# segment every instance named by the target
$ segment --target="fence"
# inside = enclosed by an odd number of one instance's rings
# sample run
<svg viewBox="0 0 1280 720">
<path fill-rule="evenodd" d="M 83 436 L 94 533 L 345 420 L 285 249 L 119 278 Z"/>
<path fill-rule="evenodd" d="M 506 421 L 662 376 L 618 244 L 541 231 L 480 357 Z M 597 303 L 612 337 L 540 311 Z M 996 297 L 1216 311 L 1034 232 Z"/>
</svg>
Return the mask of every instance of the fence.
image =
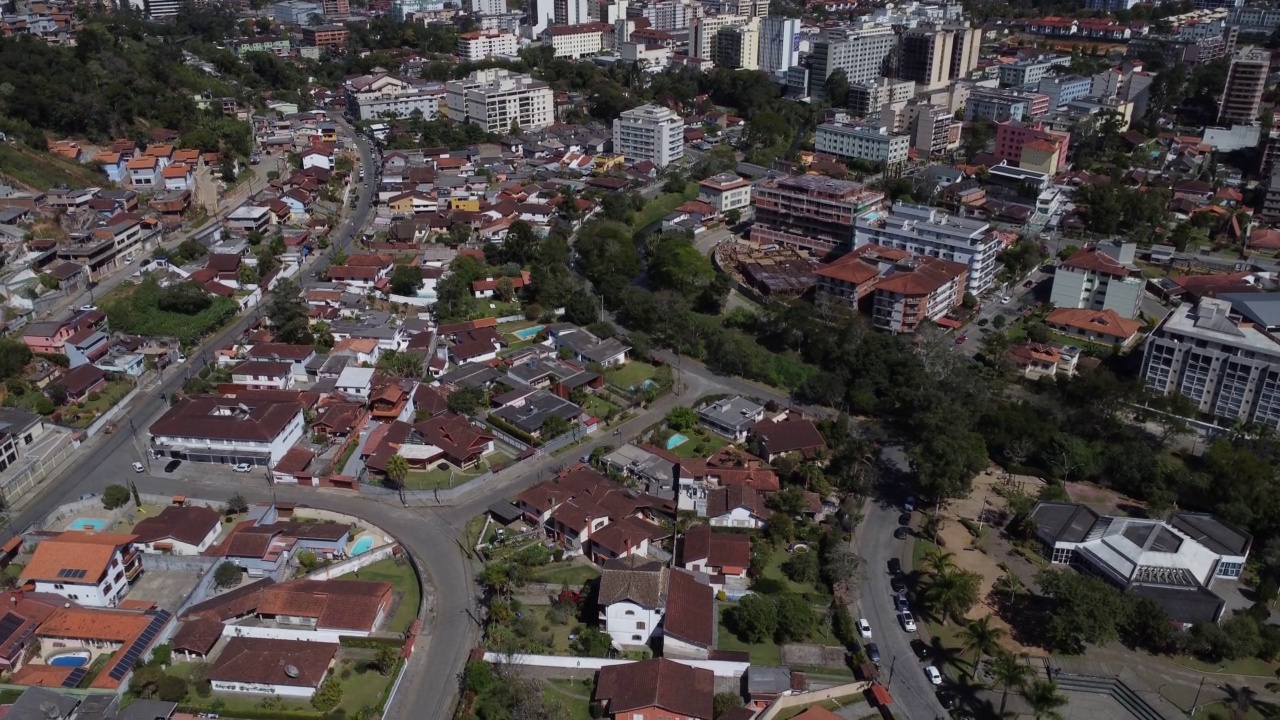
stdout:
<svg viewBox="0 0 1280 720">
<path fill-rule="evenodd" d="M 484 661 L 494 664 L 508 664 L 541 667 L 585 670 L 597 670 L 609 666 L 628 664 L 634 661 L 595 658 L 536 655 L 506 655 L 498 653 L 485 652 Z M 746 662 L 737 662 L 668 658 L 674 661 L 692 667 L 711 670 L 717 677 L 730 678 L 740 678 L 751 664 Z"/>
<path fill-rule="evenodd" d="M 62 428 L 51 428 L 48 433 L 27 450 L 27 454 L 22 459 L 24 464 L 20 467 L 11 467 L 7 470 L 0 486 L 0 490 L 6 502 L 12 506 L 16 501 L 29 493 L 68 457 L 77 445 L 72 439 L 71 433 Z M 52 446 L 46 450 L 32 449 L 47 442 Z M 36 453 L 42 453 L 37 458 Z"/>
<path fill-rule="evenodd" d="M 306 579 L 319 580 L 328 580 L 363 568 L 390 557 L 393 555 L 394 545 L 388 544 L 360 555 L 319 569 L 308 575 Z"/>
<path fill-rule="evenodd" d="M 865 692 L 870 686 L 870 682 L 859 681 L 820 690 L 780 697 L 757 717 L 756 720 L 771 720 L 785 709 L 811 705 L 820 702 Z"/>
<path fill-rule="evenodd" d="M 224 625 L 222 637 L 236 637 L 287 640 L 310 642 L 337 643 L 342 635 L 351 635 L 351 631 L 326 630 L 318 629 L 297 629 L 243 625 Z"/>
</svg>

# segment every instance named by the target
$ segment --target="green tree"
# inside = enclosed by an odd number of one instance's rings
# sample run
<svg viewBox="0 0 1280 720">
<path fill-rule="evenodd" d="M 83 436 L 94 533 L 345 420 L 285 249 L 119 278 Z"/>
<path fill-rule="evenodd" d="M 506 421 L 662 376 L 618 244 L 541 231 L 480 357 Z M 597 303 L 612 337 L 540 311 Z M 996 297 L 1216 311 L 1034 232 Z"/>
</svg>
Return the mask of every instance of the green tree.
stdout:
<svg viewBox="0 0 1280 720">
<path fill-rule="evenodd" d="M 1005 634 L 1005 629 L 991 625 L 991 616 L 985 616 L 977 620 L 970 621 L 958 632 L 957 636 L 967 652 L 973 652 L 975 668 L 984 655 L 992 655 L 999 647 L 999 641 Z"/>
<path fill-rule="evenodd" d="M 413 265 L 397 265 L 392 272 L 390 279 L 390 289 L 393 294 L 408 297 L 415 297 L 423 284 L 421 270 Z"/>
<path fill-rule="evenodd" d="M 266 315 L 276 329 L 279 341 L 287 343 L 308 345 L 314 342 L 309 323 L 308 310 L 299 286 L 291 279 L 286 278 L 279 281 L 275 286 L 272 292 L 273 297 L 267 308 Z"/>
<path fill-rule="evenodd" d="M 811 552 L 794 552 L 781 566 L 782 572 L 791 580 L 798 583 L 813 583 L 818 580 L 819 568 L 817 553 Z"/>
<path fill-rule="evenodd" d="M 678 432 L 687 432 L 694 429 L 697 425 L 698 419 L 697 412 L 686 406 L 676 406 L 667 412 L 665 419 L 669 427 Z"/>
<path fill-rule="evenodd" d="M 575 656 L 584 657 L 607 657 L 612 649 L 612 640 L 608 634 L 596 628 L 588 627 L 579 629 L 574 639 L 570 644 L 570 650 Z"/>
<path fill-rule="evenodd" d="M 183 700 L 187 694 L 188 690 L 188 683 L 186 679 L 181 677 L 166 674 L 161 676 L 158 680 L 156 688 L 156 695 L 159 700 L 166 702 L 178 702 Z"/>
<path fill-rule="evenodd" d="M 387 645 L 381 645 L 375 653 L 371 665 L 382 675 L 388 675 L 400 659 L 400 652 L 394 647 Z"/>
<path fill-rule="evenodd" d="M 921 442 L 913 446 L 909 452 L 912 467 L 916 474 L 920 492 L 925 497 L 934 502 L 966 496 L 971 490 L 974 476 L 989 465 L 985 443 L 980 435 L 957 424 L 948 430 L 928 434 Z"/>
<path fill-rule="evenodd" d="M 25 343 L 7 338 L 0 338 L 0 378 L 8 378 L 20 374 L 33 357 L 30 349 Z"/>
<path fill-rule="evenodd" d="M 314 552 L 308 550 L 304 550 L 297 553 L 295 558 L 304 572 L 308 574 L 314 571 L 318 564 L 318 558 Z"/>
<path fill-rule="evenodd" d="M 727 611 L 727 620 L 735 635 L 747 642 L 754 644 L 768 642 L 777 632 L 779 619 L 778 614 L 778 606 L 771 597 L 757 594 L 748 594 Z"/>
<path fill-rule="evenodd" d="M 1035 720 L 1062 720 L 1063 716 L 1058 710 L 1068 702 L 1067 697 L 1061 694 L 1056 683 L 1052 681 L 1041 681 L 1037 680 L 1025 687 L 1022 694 L 1033 714 Z"/>
<path fill-rule="evenodd" d="M 976 573 L 965 571 L 953 570 L 932 576 L 927 584 L 926 595 L 928 601 L 946 626 L 949 619 L 959 622 L 978 601 L 981 582 L 981 576 Z"/>
<path fill-rule="evenodd" d="M 992 660 L 987 667 L 987 671 L 991 677 L 993 685 L 1001 688 L 1002 692 L 1000 709 L 997 717 L 1002 718 L 1006 717 L 1005 710 L 1010 689 L 1021 690 L 1035 675 L 1035 671 L 1011 652 L 1006 650 L 997 650 Z"/>
<path fill-rule="evenodd" d="M 850 84 L 844 69 L 836 69 L 824 80 L 824 90 L 825 98 L 830 105 L 835 108 L 844 108 L 848 106 Z"/>
<path fill-rule="evenodd" d="M 1040 586 L 1043 596 L 1050 602 L 1046 635 L 1055 650 L 1071 654 L 1081 654 L 1088 643 L 1105 644 L 1118 638 L 1118 624 L 1125 615 L 1125 603 L 1121 593 L 1102 579 L 1070 571 L 1046 569 L 1036 574 L 1036 583 Z"/>
<path fill-rule="evenodd" d="M 478 387 L 460 388 L 449 393 L 447 397 L 447 406 L 450 412 L 462 415 L 471 415 L 481 408 L 484 401 L 484 391 Z"/>
<path fill-rule="evenodd" d="M 719 718 L 723 716 L 732 709 L 743 706 L 743 699 L 739 694 L 732 692 L 717 692 L 713 698 L 713 709 L 712 718 Z"/>
<path fill-rule="evenodd" d="M 341 702 L 343 695 L 343 690 L 340 680 L 332 674 L 324 680 L 312 696 L 311 703 L 316 709 L 322 712 L 326 712 L 336 709 Z"/>
<path fill-rule="evenodd" d="M 779 644 L 805 641 L 816 631 L 819 623 L 819 615 L 813 608 L 802 596 L 788 593 L 776 596 L 777 612 L 777 622 L 776 639 Z"/>
<path fill-rule="evenodd" d="M 128 503 L 132 497 L 129 489 L 125 486 L 117 484 L 111 484 L 105 489 L 102 496 L 102 504 L 105 509 L 110 510 L 122 507 Z"/>
<path fill-rule="evenodd" d="M 545 419 L 540 430 L 540 437 L 545 441 L 551 440 L 559 437 L 569 432 L 572 428 L 571 423 L 563 417 L 556 415 L 551 415 Z"/>
<path fill-rule="evenodd" d="M 397 488 L 402 487 L 409 471 L 408 461 L 403 457 L 397 454 L 387 460 L 386 469 L 387 486 Z"/>
<path fill-rule="evenodd" d="M 243 580 L 243 573 L 240 567 L 232 562 L 223 562 L 216 568 L 214 578 L 215 584 L 220 588 L 228 588 L 238 586 Z"/>
<path fill-rule="evenodd" d="M 229 499 L 224 507 L 224 514 L 235 514 L 247 512 L 248 508 L 248 503 L 242 494 L 236 493 Z"/>
</svg>

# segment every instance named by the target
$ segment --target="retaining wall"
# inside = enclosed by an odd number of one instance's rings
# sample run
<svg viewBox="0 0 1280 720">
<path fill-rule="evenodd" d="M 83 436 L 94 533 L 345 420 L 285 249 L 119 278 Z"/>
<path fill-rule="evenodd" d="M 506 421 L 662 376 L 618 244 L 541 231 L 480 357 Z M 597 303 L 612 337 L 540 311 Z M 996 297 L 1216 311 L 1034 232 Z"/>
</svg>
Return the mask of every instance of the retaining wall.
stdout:
<svg viewBox="0 0 1280 720">
<path fill-rule="evenodd" d="M 629 664 L 635 661 L 596 658 L 535 655 L 505 655 L 497 653 L 485 652 L 484 661 L 495 664 L 502 663 L 519 665 L 586 670 L 597 670 L 608 666 Z M 751 663 L 737 662 L 668 658 L 674 661 L 689 666 L 711 670 L 718 677 L 741 678 Z"/>
</svg>

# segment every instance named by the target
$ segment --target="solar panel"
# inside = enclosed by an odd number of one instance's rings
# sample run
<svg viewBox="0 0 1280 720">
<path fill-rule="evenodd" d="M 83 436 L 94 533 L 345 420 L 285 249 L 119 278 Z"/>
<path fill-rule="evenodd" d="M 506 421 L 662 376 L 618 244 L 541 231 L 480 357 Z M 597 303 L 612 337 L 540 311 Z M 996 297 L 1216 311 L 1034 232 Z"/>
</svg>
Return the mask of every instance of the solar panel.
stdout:
<svg viewBox="0 0 1280 720">
<path fill-rule="evenodd" d="M 74 578 L 81 579 L 85 577 L 88 571 L 84 569 L 79 569 L 75 571 Z"/>
<path fill-rule="evenodd" d="M 76 668 L 67 676 L 61 684 L 62 687 L 67 688 L 74 688 L 82 681 L 87 674 L 87 670 L 84 668 Z"/>
<path fill-rule="evenodd" d="M 7 613 L 0 620 L 0 643 L 7 642 L 12 635 L 23 625 L 24 619 L 13 613 Z"/>
</svg>

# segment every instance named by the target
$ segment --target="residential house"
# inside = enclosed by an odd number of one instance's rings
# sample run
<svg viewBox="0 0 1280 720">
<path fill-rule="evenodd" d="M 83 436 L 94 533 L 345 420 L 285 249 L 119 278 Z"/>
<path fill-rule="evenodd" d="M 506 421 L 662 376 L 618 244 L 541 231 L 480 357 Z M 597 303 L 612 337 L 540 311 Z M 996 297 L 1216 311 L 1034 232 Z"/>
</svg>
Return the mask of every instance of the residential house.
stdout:
<svg viewBox="0 0 1280 720">
<path fill-rule="evenodd" d="M 1101 310 L 1068 308 L 1056 308 L 1045 318 L 1045 325 L 1063 334 L 1092 342 L 1129 348 L 1138 342 L 1142 321 L 1125 318 L 1112 309 Z"/>
<path fill-rule="evenodd" d="M 366 637 L 382 626 L 393 601 L 393 586 L 390 582 L 361 580 L 326 581 L 300 579 L 263 586 L 259 596 L 254 614 L 259 622 L 270 622 L 280 627 L 315 630 L 318 638 L 337 640 L 340 635 Z"/>
<path fill-rule="evenodd" d="M 207 671 L 207 677 L 215 692 L 264 694 L 306 700 L 312 696 L 335 663 L 339 647 L 338 643 L 327 643 L 247 637 L 231 637 Z"/>
<path fill-rule="evenodd" d="M 291 363 L 282 361 L 262 360 L 251 359 L 243 362 L 231 369 L 232 384 L 241 385 L 253 389 L 269 389 L 286 390 L 292 386 L 294 377 Z"/>
<path fill-rule="evenodd" d="M 557 350 L 564 348 L 569 350 L 572 359 L 584 364 L 597 363 L 603 367 L 619 366 L 626 363 L 628 348 L 616 338 L 602 340 L 586 330 L 570 323 L 560 323 L 549 326 L 546 330 L 548 337 L 547 344 Z"/>
<path fill-rule="evenodd" d="M 317 168 L 329 171 L 334 170 L 334 148 L 332 144 L 321 142 L 313 144 L 299 155 L 302 169 Z"/>
<path fill-rule="evenodd" d="M 169 641 L 172 653 L 180 660 L 190 661 L 206 661 L 222 636 L 224 624 L 217 620 L 205 618 L 191 618 L 183 621 L 182 625 Z"/>
<path fill-rule="evenodd" d="M 259 466 L 274 466 L 292 446 L 302 438 L 305 427 L 302 403 L 294 401 L 278 401 L 196 395 L 182 398 L 150 426 L 152 452 L 157 457 L 171 457 L 197 462 L 228 464 L 246 463 Z"/>
<path fill-rule="evenodd" d="M 23 449 L 31 445 L 44 435 L 48 429 L 42 416 L 7 407 L 0 407 L 0 472 L 15 463 L 23 453 Z"/>
<path fill-rule="evenodd" d="M 218 537 L 222 527 L 222 515 L 217 511 L 208 507 L 196 505 L 170 505 L 154 516 L 148 516 L 137 523 L 132 531 L 136 538 L 135 543 L 143 552 L 179 555 L 199 555 L 209 548 Z"/>
<path fill-rule="evenodd" d="M 1068 376 L 1074 375 L 1080 355 L 1079 348 L 1072 346 L 1066 346 L 1028 341 L 1022 344 L 1010 347 L 1005 352 L 1005 357 L 1017 367 L 1024 377 L 1034 380 L 1043 377 L 1055 377 L 1060 371 Z"/>
<path fill-rule="evenodd" d="M 29 659 L 30 651 L 40 644 L 35 634 L 38 627 L 54 612 L 66 602 L 63 596 L 49 593 L 37 593 L 17 588 L 0 594 L 0 601 L 5 609 L 5 622 L 0 628 L 0 669 L 10 674 L 19 669 Z"/>
<path fill-rule="evenodd" d="M 680 566 L 691 572 L 706 573 L 710 578 L 710 584 L 714 590 L 725 590 L 730 597 L 739 597 L 746 592 L 747 571 L 750 564 L 751 547 L 750 536 L 743 534 L 714 531 L 710 525 L 699 525 L 685 532 L 681 543 L 679 561 Z"/>
<path fill-rule="evenodd" d="M 606 666 L 599 671 L 594 699 L 603 708 L 605 716 L 617 720 L 651 719 L 665 717 L 681 720 L 713 720 L 713 699 L 715 692 L 715 677 L 711 670 L 689 666 L 663 657 L 646 661 Z"/>
<path fill-rule="evenodd" d="M 705 517 L 712 526 L 757 529 L 764 528 L 773 512 L 767 508 L 762 494 L 751 487 L 739 485 L 711 489 L 707 494 Z"/>
<path fill-rule="evenodd" d="M 525 388 L 511 391 L 492 399 L 498 407 L 489 414 L 533 437 L 542 437 L 545 422 L 552 417 L 558 417 L 566 421 L 573 432 L 590 431 L 580 426 L 580 421 L 584 413 L 580 407 L 545 390 Z"/>
<path fill-rule="evenodd" d="M 161 174 L 163 181 L 163 187 L 167 190 L 195 190 L 195 167 L 182 163 L 177 163 L 164 168 Z"/>
<path fill-rule="evenodd" d="M 670 576 L 667 607 L 662 628 L 662 652 L 664 657 L 681 657 L 706 660 L 714 644 L 716 620 L 715 593 L 712 587 L 693 574 L 682 570 L 672 570 Z"/>
<path fill-rule="evenodd" d="M 1059 265 L 1055 272 L 1050 300 L 1055 307 L 1114 311 L 1124 318 L 1134 318 L 1138 315 L 1145 282 L 1141 272 L 1134 264 L 1135 244 L 1115 242 L 1096 245 L 1078 251 Z"/>
<path fill-rule="evenodd" d="M 113 607 L 119 604 L 131 586 L 142 574 L 141 552 L 135 544 L 136 536 L 129 534 L 118 534 L 83 531 L 67 531 L 37 542 L 31 561 L 21 571 L 19 580 L 31 584 L 36 592 L 52 594 L 83 605 L 98 607 Z"/>
<path fill-rule="evenodd" d="M 74 368 L 66 372 L 57 382 L 65 391 L 67 403 L 84 403 L 91 394 L 99 391 L 107 386 L 106 372 L 94 365 L 86 364 Z"/>
<path fill-rule="evenodd" d="M 750 432 L 761 457 L 770 463 L 780 456 L 795 453 L 806 459 L 814 459 L 825 453 L 827 446 L 821 433 L 811 420 L 801 417 L 795 417 L 788 414 L 777 418 L 763 420 L 751 427 Z"/>
<path fill-rule="evenodd" d="M 300 523 L 275 520 L 275 513 L 269 513 L 257 525 L 240 525 L 219 547 L 225 559 L 245 569 L 251 578 L 278 573 L 293 555 L 302 550 L 310 550 L 320 557 L 334 557 L 343 554 L 350 540 L 350 526 L 329 522 Z"/>
<path fill-rule="evenodd" d="M 417 381 L 377 374 L 371 381 L 369 400 L 371 415 L 377 421 L 384 422 L 395 420 L 408 421 L 412 419 L 415 411 L 412 401 L 412 392 Z"/>
<path fill-rule="evenodd" d="M 308 345 L 294 345 L 282 343 L 258 343 L 248 350 L 247 354 L 250 359 L 290 363 L 290 374 L 294 381 L 306 381 L 311 379 L 305 367 L 316 357 L 315 347 Z"/>
<path fill-rule="evenodd" d="M 150 156 L 141 156 L 129 160 L 126 164 L 129 184 L 135 188 L 149 189 L 161 186 L 163 181 L 160 176 L 161 168 L 157 158 Z"/>
<path fill-rule="evenodd" d="M 40 640 L 40 654 L 46 658 L 77 650 L 88 651 L 91 656 L 100 655 L 110 658 L 89 684 L 89 688 L 101 690 L 115 690 L 161 633 L 173 616 L 166 610 L 150 610 L 142 612 L 134 610 L 76 607 L 68 604 L 49 616 L 36 632 Z M 66 666 L 30 664 L 11 680 L 16 683 L 35 684 L 54 684 L 56 677 L 49 671 L 68 672 Z M 91 716 L 76 714 L 77 718 Z"/>
<path fill-rule="evenodd" d="M 66 354 L 65 343 L 71 337 L 89 331 L 95 331 L 106 327 L 106 315 L 97 310 L 84 310 L 76 313 L 66 320 L 32 323 L 24 329 L 22 340 L 35 354 Z"/>
<path fill-rule="evenodd" d="M 598 597 L 599 621 L 602 630 L 611 637 L 614 645 L 621 648 L 646 646 L 662 622 L 666 608 L 671 571 L 659 562 L 633 556 L 606 562 L 600 580 Z"/>
<path fill-rule="evenodd" d="M 435 416 L 414 426 L 419 435 L 433 447 L 439 450 L 440 454 L 432 458 L 430 462 L 442 459 L 457 467 L 464 469 L 474 466 L 483 458 L 495 450 L 495 437 L 483 431 L 464 417 L 447 412 Z"/>
<path fill-rule="evenodd" d="M 715 433 L 728 438 L 736 443 L 744 442 L 752 425 L 763 419 L 764 407 L 740 396 L 734 397 L 710 403 L 697 410 L 700 422 Z"/>
<path fill-rule="evenodd" d="M 338 376 L 335 389 L 338 393 L 368 401 L 372 391 L 373 378 L 376 371 L 372 368 L 364 368 L 347 366 Z"/>
</svg>

